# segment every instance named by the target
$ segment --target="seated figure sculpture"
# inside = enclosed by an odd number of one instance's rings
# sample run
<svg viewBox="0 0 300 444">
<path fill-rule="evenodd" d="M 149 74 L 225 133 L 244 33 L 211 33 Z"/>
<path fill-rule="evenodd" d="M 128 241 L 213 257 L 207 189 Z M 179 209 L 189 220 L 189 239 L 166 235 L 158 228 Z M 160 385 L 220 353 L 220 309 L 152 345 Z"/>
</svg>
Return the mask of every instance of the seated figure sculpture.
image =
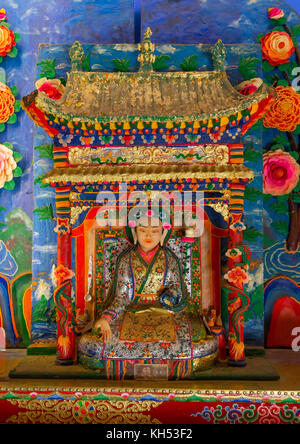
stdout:
<svg viewBox="0 0 300 444">
<path fill-rule="evenodd" d="M 85 366 L 106 371 L 107 377 L 133 377 L 135 363 L 147 363 L 168 365 L 169 378 L 178 375 L 179 369 L 181 377 L 190 377 L 194 371 L 212 366 L 216 360 L 218 349 L 218 338 L 209 328 L 203 317 L 188 311 L 189 298 L 179 259 L 167 245 L 172 230 L 171 226 L 163 223 L 163 217 L 147 213 L 140 216 L 137 222 L 129 221 L 126 231 L 133 244 L 118 256 L 115 268 L 115 274 L 106 303 L 106 307 L 94 324 L 92 331 L 82 335 L 78 343 L 78 361 Z M 116 372 L 123 372 L 118 376 Z"/>
</svg>

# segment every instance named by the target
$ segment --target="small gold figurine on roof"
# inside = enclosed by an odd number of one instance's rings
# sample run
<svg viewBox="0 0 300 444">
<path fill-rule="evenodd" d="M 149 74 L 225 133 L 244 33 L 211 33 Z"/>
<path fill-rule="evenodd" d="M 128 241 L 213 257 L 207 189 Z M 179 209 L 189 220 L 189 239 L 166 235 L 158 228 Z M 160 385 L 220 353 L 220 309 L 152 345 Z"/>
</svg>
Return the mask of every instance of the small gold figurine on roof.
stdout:
<svg viewBox="0 0 300 444">
<path fill-rule="evenodd" d="M 148 27 L 145 32 L 144 35 L 143 40 L 141 44 L 138 44 L 138 50 L 141 52 L 138 56 L 138 60 L 140 63 L 140 70 L 145 71 L 153 71 L 152 64 L 155 60 L 155 55 L 153 54 L 155 47 L 155 45 L 151 42 L 150 38 L 152 34 L 152 30 Z"/>
<path fill-rule="evenodd" d="M 76 41 L 75 41 L 71 48 L 69 52 L 69 55 L 71 60 L 72 66 L 72 70 L 75 71 L 81 70 L 83 60 L 85 55 L 84 56 L 84 51 L 80 42 Z"/>
</svg>

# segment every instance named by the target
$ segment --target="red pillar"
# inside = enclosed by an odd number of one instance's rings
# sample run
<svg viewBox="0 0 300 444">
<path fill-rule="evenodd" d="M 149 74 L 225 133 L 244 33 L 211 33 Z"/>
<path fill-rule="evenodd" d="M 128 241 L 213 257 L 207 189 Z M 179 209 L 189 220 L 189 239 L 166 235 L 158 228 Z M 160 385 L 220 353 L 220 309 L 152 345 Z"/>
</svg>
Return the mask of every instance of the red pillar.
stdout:
<svg viewBox="0 0 300 444">
<path fill-rule="evenodd" d="M 69 187 L 56 188 L 56 197 L 59 198 L 60 206 L 57 206 L 57 225 L 56 229 L 57 235 L 57 267 L 55 271 L 55 275 L 57 282 L 57 287 L 54 293 L 54 299 L 57 310 L 57 354 L 56 363 L 60 365 L 72 365 L 75 358 L 75 334 L 73 330 L 73 312 L 72 289 L 72 281 L 73 273 L 71 269 L 71 255 L 72 251 L 71 242 L 71 230 L 69 222 L 69 213 L 65 212 L 65 208 L 69 207 Z M 60 213 L 62 197 L 65 199 L 64 206 L 64 213 Z"/>
<path fill-rule="evenodd" d="M 229 241 L 227 253 L 228 259 L 228 271 L 225 277 L 229 283 L 226 286 L 228 297 L 229 327 L 228 334 L 229 356 L 229 365 L 236 366 L 246 366 L 244 338 L 244 319 L 243 314 L 247 309 L 249 305 L 249 299 L 244 290 L 244 283 L 247 282 L 248 276 L 249 252 L 242 242 L 243 238 L 243 231 L 244 225 L 241 221 L 242 214 L 232 214 L 229 229 Z"/>
</svg>

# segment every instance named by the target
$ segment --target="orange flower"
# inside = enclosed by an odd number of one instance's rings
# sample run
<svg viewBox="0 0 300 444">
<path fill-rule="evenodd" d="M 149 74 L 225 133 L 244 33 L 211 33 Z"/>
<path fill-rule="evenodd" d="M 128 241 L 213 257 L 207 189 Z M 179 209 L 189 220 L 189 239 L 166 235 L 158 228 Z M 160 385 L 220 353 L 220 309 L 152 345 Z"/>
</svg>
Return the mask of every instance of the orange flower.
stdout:
<svg viewBox="0 0 300 444">
<path fill-rule="evenodd" d="M 14 34 L 11 30 L 6 27 L 2 25 L 0 27 L 0 56 L 4 57 L 5 56 L 12 50 L 12 47 L 16 45 L 15 41 Z"/>
<path fill-rule="evenodd" d="M 292 87 L 288 87 L 278 86 L 276 90 L 277 97 L 270 109 L 264 116 L 263 123 L 266 128 L 276 128 L 282 131 L 293 131 L 297 128 L 295 127 L 300 124 L 300 95 Z"/>
<path fill-rule="evenodd" d="M 4 84 L 0 82 L 0 123 L 4 123 L 8 121 L 9 117 L 13 114 L 14 114 L 14 107 L 15 99 L 9 87 Z"/>
<path fill-rule="evenodd" d="M 263 37 L 261 38 L 262 52 L 262 57 L 268 61 L 270 65 L 275 66 L 287 63 L 289 59 L 295 50 L 292 39 L 287 33 L 279 31 L 274 31 L 269 33 L 268 33 Z"/>
</svg>

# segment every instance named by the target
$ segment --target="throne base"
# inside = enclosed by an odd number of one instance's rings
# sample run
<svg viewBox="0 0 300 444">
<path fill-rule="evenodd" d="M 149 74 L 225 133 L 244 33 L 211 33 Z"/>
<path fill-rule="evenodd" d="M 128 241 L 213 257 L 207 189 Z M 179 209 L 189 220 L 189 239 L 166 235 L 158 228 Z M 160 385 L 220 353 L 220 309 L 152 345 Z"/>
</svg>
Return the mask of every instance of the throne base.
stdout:
<svg viewBox="0 0 300 444">
<path fill-rule="evenodd" d="M 103 378 L 115 380 L 128 379 L 155 380 L 171 380 L 192 379 L 196 377 L 197 373 L 204 370 L 208 370 L 214 367 L 218 358 L 218 350 L 210 355 L 201 358 L 181 360 L 173 360 L 163 361 L 154 359 L 150 361 L 149 359 L 141 360 L 97 360 L 93 358 L 82 355 L 79 354 L 78 361 L 83 367 L 95 370 L 97 372 L 103 375 Z M 148 367 L 151 373 L 144 377 L 136 377 L 135 365 Z M 162 372 L 165 376 L 161 377 L 153 372 L 153 368 L 161 367 L 162 371 L 165 366 L 167 366 L 166 372 Z"/>
<path fill-rule="evenodd" d="M 176 380 L 183 379 L 192 379 L 197 376 L 197 373 L 214 367 L 219 357 L 218 337 L 214 336 L 208 338 L 196 344 L 193 342 L 193 352 L 192 357 L 186 358 L 175 359 L 171 356 L 142 358 L 133 354 L 129 357 L 113 358 L 107 358 L 103 359 L 102 350 L 102 346 L 94 335 L 90 334 L 86 334 L 79 343 L 77 354 L 78 361 L 83 367 L 94 370 L 102 377 L 108 379 L 149 379 L 153 380 L 158 379 Z M 139 377 L 138 368 L 141 369 L 141 365 L 145 367 L 145 377 Z"/>
<path fill-rule="evenodd" d="M 55 363 L 57 365 L 65 366 L 72 365 L 73 365 L 74 362 L 73 359 L 66 359 L 56 358 Z"/>
</svg>

